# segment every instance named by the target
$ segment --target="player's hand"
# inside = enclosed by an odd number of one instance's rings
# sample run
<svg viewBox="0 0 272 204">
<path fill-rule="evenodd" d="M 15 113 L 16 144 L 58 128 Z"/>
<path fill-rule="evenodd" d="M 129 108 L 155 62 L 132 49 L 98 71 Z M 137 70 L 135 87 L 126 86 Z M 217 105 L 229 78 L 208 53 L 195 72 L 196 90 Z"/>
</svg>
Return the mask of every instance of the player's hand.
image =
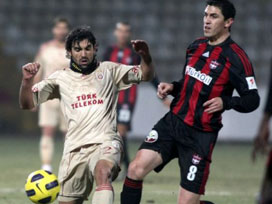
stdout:
<svg viewBox="0 0 272 204">
<path fill-rule="evenodd" d="M 40 64 L 36 62 L 32 62 L 34 63 L 29 63 L 23 66 L 22 69 L 23 76 L 23 80 L 29 80 L 34 79 L 34 76 L 38 73 L 40 66 Z"/>
<path fill-rule="evenodd" d="M 223 110 L 223 101 L 221 97 L 216 97 L 214 98 L 213 98 L 207 101 L 203 104 L 203 106 L 205 109 L 204 111 L 210 114 Z"/>
<path fill-rule="evenodd" d="M 148 46 L 146 42 L 142 40 L 132 40 L 131 43 L 136 53 L 137 53 L 142 56 L 148 56 L 149 54 L 149 50 Z"/>
<path fill-rule="evenodd" d="M 171 93 L 173 90 L 173 84 L 162 82 L 158 85 L 157 93 L 158 97 L 162 99 L 165 99 L 169 93 Z"/>
<path fill-rule="evenodd" d="M 259 134 L 255 137 L 254 141 L 254 145 L 251 157 L 252 161 L 255 162 L 258 153 L 264 154 L 268 153 L 269 149 L 269 145 L 268 143 L 270 131 L 269 133 L 269 123 L 262 123 L 261 126 Z"/>
</svg>

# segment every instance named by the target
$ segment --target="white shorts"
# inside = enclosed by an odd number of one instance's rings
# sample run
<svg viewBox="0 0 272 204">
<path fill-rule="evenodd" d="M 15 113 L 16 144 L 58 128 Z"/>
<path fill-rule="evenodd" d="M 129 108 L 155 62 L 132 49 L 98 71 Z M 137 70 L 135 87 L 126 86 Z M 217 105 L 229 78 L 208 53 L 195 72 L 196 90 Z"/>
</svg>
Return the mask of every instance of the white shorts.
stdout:
<svg viewBox="0 0 272 204">
<path fill-rule="evenodd" d="M 94 180 L 94 170 L 96 165 L 99 160 L 107 160 L 113 164 L 112 173 L 112 181 L 117 177 L 120 170 L 120 164 L 122 152 L 122 144 L 116 140 L 112 141 L 108 141 L 101 144 L 94 144 L 79 148 L 71 152 L 64 155 L 60 164 L 58 178 L 61 187 L 59 195 L 57 200 L 64 202 L 70 202 L 74 200 L 81 199 L 87 200 L 92 188 Z"/>
<path fill-rule="evenodd" d="M 60 130 L 63 131 L 67 131 L 67 125 L 65 121 L 64 117 L 61 111 L 59 99 L 54 99 L 41 104 L 40 103 L 39 116 L 39 126 L 42 127 L 48 126 L 52 127 L 56 127 L 59 126 Z"/>
</svg>

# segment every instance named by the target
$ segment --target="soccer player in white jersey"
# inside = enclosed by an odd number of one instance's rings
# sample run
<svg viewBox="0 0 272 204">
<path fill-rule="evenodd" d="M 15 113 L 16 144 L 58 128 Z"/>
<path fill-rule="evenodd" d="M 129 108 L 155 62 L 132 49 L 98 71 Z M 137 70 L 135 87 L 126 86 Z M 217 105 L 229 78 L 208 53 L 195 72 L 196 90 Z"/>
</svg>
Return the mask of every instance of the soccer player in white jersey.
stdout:
<svg viewBox="0 0 272 204">
<path fill-rule="evenodd" d="M 56 18 L 52 29 L 53 39 L 49 41 L 42 44 L 36 57 L 35 61 L 41 64 L 42 69 L 38 72 L 34 79 L 35 83 L 36 83 L 46 78 L 54 72 L 65 67 L 69 67 L 69 60 L 66 56 L 65 43 L 65 38 L 69 31 L 69 22 L 64 18 Z M 54 142 L 53 137 L 57 126 L 59 125 L 60 130 L 65 134 L 67 130 L 66 124 L 63 116 L 60 109 L 59 99 L 55 99 L 44 103 L 40 106 L 39 113 L 39 124 L 42 133 L 40 141 L 40 152 L 42 167 L 45 170 L 52 171 L 51 163 L 54 150 Z"/>
<path fill-rule="evenodd" d="M 134 49 L 141 57 L 141 63 L 137 66 L 131 66 L 110 62 L 97 62 L 96 56 L 97 48 L 96 40 L 89 27 L 80 27 L 75 29 L 67 36 L 66 43 L 67 56 L 70 56 L 70 67 L 56 72 L 51 75 L 37 84 L 33 85 L 33 78 L 41 66 L 37 63 L 28 63 L 22 67 L 23 77 L 20 92 L 20 107 L 23 109 L 30 109 L 48 100 L 56 98 L 60 99 L 61 108 L 68 125 L 68 130 L 65 139 L 63 156 L 59 170 L 59 180 L 61 187 L 60 193 L 58 197 L 60 204 L 78 204 L 83 202 L 91 192 L 93 181 L 96 181 L 96 188 L 92 199 L 92 203 L 97 204 L 109 204 L 113 203 L 113 189 L 111 183 L 118 175 L 120 162 L 122 151 L 122 140 L 117 132 L 116 117 L 116 109 L 118 96 L 118 92 L 142 81 L 147 81 L 152 79 L 154 75 L 154 71 L 151 57 L 147 43 L 141 40 L 132 41 L 132 45 Z"/>
</svg>

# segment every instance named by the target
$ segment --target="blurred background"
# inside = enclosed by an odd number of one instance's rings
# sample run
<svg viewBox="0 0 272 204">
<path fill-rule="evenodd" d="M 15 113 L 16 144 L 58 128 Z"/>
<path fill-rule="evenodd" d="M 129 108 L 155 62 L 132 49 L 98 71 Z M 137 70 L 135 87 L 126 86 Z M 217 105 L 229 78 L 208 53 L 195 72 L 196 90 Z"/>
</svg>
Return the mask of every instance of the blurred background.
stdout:
<svg viewBox="0 0 272 204">
<path fill-rule="evenodd" d="M 67 18 L 73 27 L 84 24 L 91 26 L 97 38 L 99 45 L 98 56 L 101 60 L 106 47 L 114 42 L 113 31 L 117 21 L 128 21 L 132 26 L 133 38 L 146 40 L 149 44 L 156 68 L 156 72 L 160 80 L 170 82 L 180 78 L 183 67 L 186 47 L 196 38 L 202 36 L 202 21 L 205 4 L 204 0 L 40 0 L 0 0 L 0 171 L 0 204 L 25 204 L 29 203 L 23 188 L 26 176 L 33 170 L 40 168 L 39 149 L 40 130 L 37 123 L 37 112 L 23 111 L 19 109 L 18 100 L 18 94 L 21 81 L 21 66 L 33 60 L 38 51 L 40 44 L 52 38 L 51 30 L 54 17 L 59 16 Z M 257 131 L 266 97 L 270 68 L 272 36 L 271 32 L 272 0 L 233 0 L 237 10 L 237 15 L 232 30 L 232 37 L 248 54 L 253 64 L 261 97 L 261 106 L 251 114 L 242 114 L 232 111 L 225 112 L 223 116 L 224 127 L 219 135 L 220 142 L 215 150 L 211 177 L 207 189 L 206 199 L 225 204 L 253 204 L 258 196 L 266 157 L 260 158 L 254 166 L 250 161 L 251 143 Z M 138 90 L 138 98 L 129 138 L 141 139 L 130 143 L 130 156 L 133 158 L 141 141 L 156 122 L 166 113 L 167 109 L 156 96 L 155 89 L 148 83 L 142 83 Z M 152 173 L 146 180 L 142 203 L 169 204 L 176 202 L 179 172 L 176 160 L 170 164 L 160 175 Z M 59 133 L 56 144 L 56 151 L 53 167 L 56 174 L 62 151 L 63 140 Z M 117 204 L 122 186 L 122 181 L 114 182 Z"/>
<path fill-rule="evenodd" d="M 202 36 L 202 17 L 206 1 L 200 0 L 114 0 L 110 1 L 106 0 L 30 0 L 25 1 L 15 0 L 0 0 L 0 110 L 0 132 L 7 135 L 25 134 L 38 135 L 39 131 L 37 124 L 37 113 L 23 111 L 19 110 L 18 101 L 18 94 L 21 78 L 21 66 L 27 62 L 32 61 L 38 50 L 39 45 L 51 38 L 52 21 L 57 16 L 66 17 L 71 23 L 72 27 L 83 24 L 91 26 L 99 42 L 99 57 L 104 52 L 106 47 L 113 42 L 113 30 L 117 21 L 127 21 L 131 23 L 133 30 L 133 38 L 144 39 L 149 43 L 156 67 L 156 71 L 160 80 L 169 82 L 179 79 L 183 68 L 185 49 L 195 38 Z M 263 105 L 270 69 L 271 47 L 271 30 L 272 0 L 234 0 L 237 8 L 237 16 L 232 31 L 232 37 L 248 54 L 254 65 Z M 133 121 L 133 129 L 130 135 L 143 137 L 153 125 L 167 110 L 156 97 L 154 89 L 148 84 L 140 85 L 138 101 Z M 225 125 L 221 133 L 221 139 L 251 140 L 255 133 L 262 108 L 261 106 L 256 112 L 246 115 L 229 112 L 225 113 L 224 121 Z"/>
</svg>

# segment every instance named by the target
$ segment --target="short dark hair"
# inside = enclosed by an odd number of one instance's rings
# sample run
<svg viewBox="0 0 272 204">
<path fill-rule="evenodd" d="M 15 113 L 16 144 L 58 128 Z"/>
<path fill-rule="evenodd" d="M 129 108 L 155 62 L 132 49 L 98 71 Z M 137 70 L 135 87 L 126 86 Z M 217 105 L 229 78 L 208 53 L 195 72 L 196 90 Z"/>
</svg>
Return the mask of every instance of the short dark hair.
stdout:
<svg viewBox="0 0 272 204">
<path fill-rule="evenodd" d="M 55 19 L 54 17 L 53 23 L 53 27 L 54 27 L 59 23 L 65 23 L 66 24 L 68 28 L 70 28 L 70 24 L 68 20 L 69 19 L 67 19 L 63 17 L 56 17 Z"/>
<path fill-rule="evenodd" d="M 220 10 L 221 10 L 225 20 L 230 19 L 228 18 L 232 18 L 234 19 L 236 14 L 236 10 L 233 4 L 234 3 L 232 3 L 228 0 L 207 0 L 207 5 L 212 6 L 214 6 L 220 8 Z"/>
<path fill-rule="evenodd" d="M 74 43 L 78 43 L 82 41 L 83 40 L 87 39 L 95 48 L 97 44 L 96 41 L 96 39 L 89 26 L 81 26 L 72 30 L 68 35 L 66 39 L 65 47 L 67 51 L 71 51 L 72 50 L 72 46 Z"/>
</svg>

